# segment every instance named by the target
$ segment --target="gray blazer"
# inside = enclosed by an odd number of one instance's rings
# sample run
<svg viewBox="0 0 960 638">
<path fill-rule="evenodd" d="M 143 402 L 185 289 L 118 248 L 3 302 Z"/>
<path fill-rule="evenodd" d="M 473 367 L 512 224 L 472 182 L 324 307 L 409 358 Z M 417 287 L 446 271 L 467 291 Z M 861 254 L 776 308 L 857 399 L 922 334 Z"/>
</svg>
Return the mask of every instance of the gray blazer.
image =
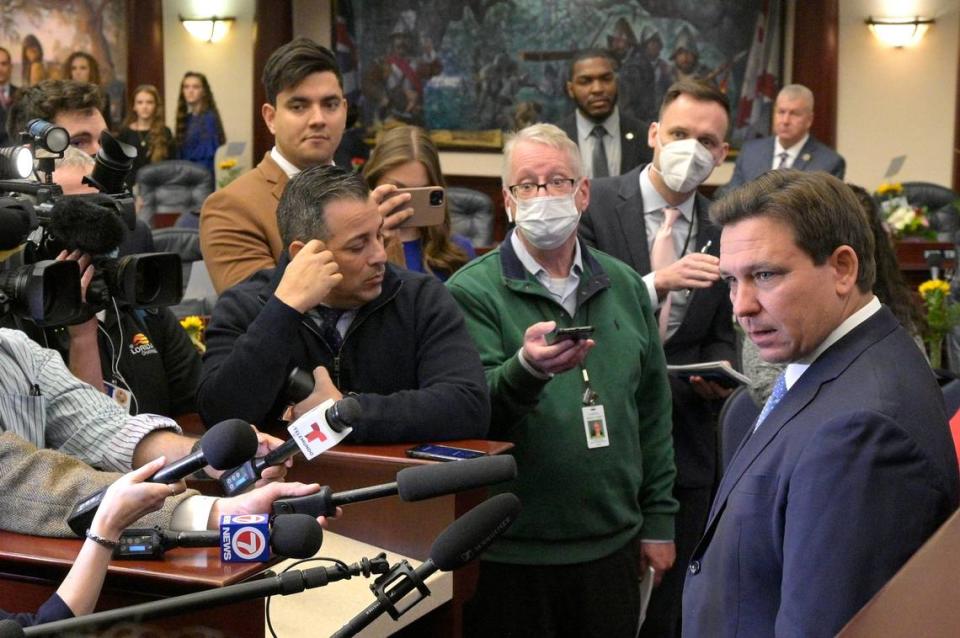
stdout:
<svg viewBox="0 0 960 638">
<path fill-rule="evenodd" d="M 718 190 L 718 196 L 752 180 L 771 169 L 775 144 L 774 136 L 747 141 L 743 146 L 738 155 L 733 176 L 728 184 Z M 807 171 L 825 171 L 843 180 L 845 172 L 845 161 L 843 157 L 811 135 L 803 147 L 792 167 L 793 169 Z"/>
</svg>

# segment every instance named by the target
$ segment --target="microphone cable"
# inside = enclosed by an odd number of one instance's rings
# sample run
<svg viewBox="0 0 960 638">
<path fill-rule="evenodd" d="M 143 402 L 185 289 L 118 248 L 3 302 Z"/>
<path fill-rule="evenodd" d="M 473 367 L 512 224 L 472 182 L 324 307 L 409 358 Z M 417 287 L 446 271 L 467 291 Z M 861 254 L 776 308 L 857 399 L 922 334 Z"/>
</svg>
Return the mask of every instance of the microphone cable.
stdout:
<svg viewBox="0 0 960 638">
<path fill-rule="evenodd" d="M 324 561 L 332 563 L 344 570 L 348 569 L 347 563 L 339 559 L 334 558 L 322 557 L 317 556 L 309 558 L 297 560 L 289 565 L 280 572 L 282 574 L 290 570 L 303 564 L 308 563 Z M 277 634 L 272 624 L 271 615 L 271 604 L 272 596 L 267 596 L 265 606 L 265 612 L 266 624 L 272 638 L 278 638 Z"/>
</svg>

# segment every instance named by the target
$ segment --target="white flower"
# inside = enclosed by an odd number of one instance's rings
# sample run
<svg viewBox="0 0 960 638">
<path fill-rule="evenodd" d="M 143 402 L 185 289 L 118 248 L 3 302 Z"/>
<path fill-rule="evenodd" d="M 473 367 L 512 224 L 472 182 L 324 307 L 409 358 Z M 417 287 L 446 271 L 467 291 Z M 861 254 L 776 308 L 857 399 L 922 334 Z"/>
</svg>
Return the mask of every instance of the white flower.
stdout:
<svg viewBox="0 0 960 638">
<path fill-rule="evenodd" d="M 906 206 L 900 206 L 888 215 L 887 220 L 888 224 L 897 231 L 902 231 L 916 219 L 916 212 L 913 208 Z"/>
</svg>

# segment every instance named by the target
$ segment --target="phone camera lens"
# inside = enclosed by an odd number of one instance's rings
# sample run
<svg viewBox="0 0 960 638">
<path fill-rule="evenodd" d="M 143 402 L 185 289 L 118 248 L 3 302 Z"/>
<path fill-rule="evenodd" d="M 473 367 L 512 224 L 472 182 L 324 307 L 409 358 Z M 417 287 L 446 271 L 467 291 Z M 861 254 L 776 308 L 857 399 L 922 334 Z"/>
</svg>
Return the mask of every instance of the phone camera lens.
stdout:
<svg viewBox="0 0 960 638">
<path fill-rule="evenodd" d="M 435 190 L 430 192 L 429 201 L 431 206 L 439 206 L 443 205 L 444 201 L 444 192 L 441 190 Z"/>
</svg>

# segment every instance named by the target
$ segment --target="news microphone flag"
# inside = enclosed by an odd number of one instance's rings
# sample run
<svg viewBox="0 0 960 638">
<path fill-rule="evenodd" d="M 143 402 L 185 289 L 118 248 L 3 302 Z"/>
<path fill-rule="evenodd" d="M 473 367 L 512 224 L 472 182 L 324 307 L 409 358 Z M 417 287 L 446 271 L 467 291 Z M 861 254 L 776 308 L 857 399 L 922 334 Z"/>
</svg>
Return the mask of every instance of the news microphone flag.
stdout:
<svg viewBox="0 0 960 638">
<path fill-rule="evenodd" d="M 310 410 L 288 426 L 288 431 L 300 448 L 305 458 L 310 460 L 336 445 L 352 432 L 352 428 L 348 427 L 339 432 L 335 431 L 326 420 L 326 411 L 335 404 L 332 398 L 328 400 Z"/>
<path fill-rule="evenodd" d="M 269 526 L 269 517 L 265 514 L 229 515 L 221 515 L 220 526 L 220 538 L 221 558 L 222 562 L 265 562 L 270 559 Z"/>
</svg>

